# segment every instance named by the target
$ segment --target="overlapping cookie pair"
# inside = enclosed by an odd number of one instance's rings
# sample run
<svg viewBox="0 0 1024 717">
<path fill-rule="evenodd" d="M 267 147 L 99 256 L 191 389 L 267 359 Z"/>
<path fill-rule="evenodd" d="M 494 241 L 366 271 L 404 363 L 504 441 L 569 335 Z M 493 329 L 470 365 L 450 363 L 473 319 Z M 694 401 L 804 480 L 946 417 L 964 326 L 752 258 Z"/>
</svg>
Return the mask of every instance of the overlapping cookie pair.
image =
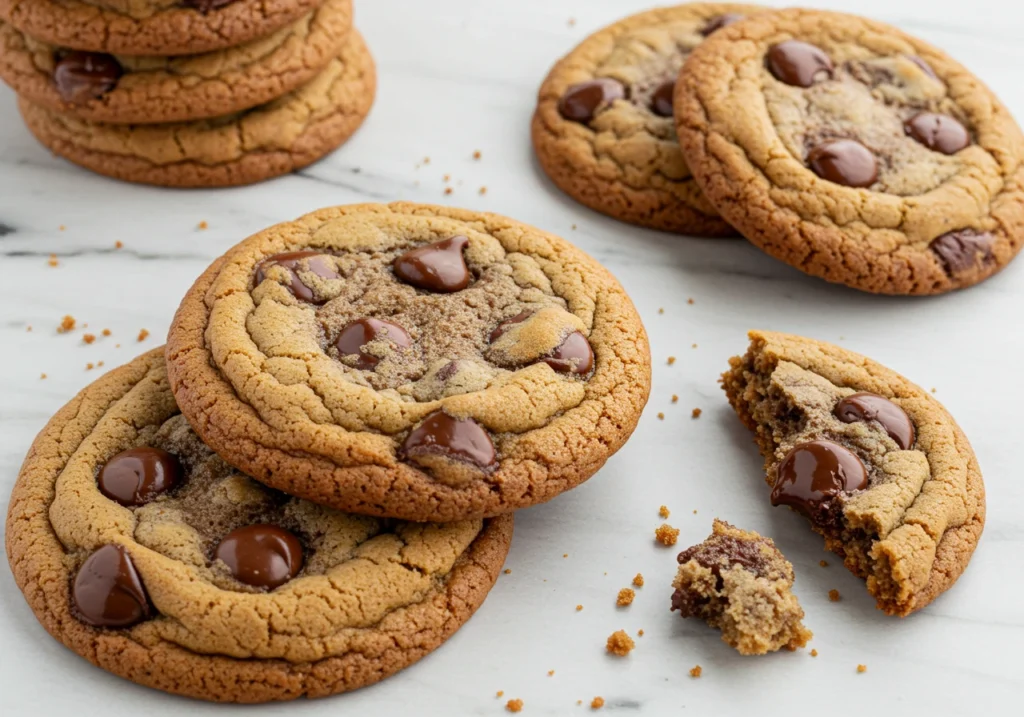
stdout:
<svg viewBox="0 0 1024 717">
<path fill-rule="evenodd" d="M 334 150 L 356 131 L 371 108 L 376 88 L 375 64 L 359 33 L 352 26 L 352 0 L 60 0 L 0 0 L 0 77 L 18 93 L 21 114 L 35 137 L 57 154 L 93 171 L 120 179 L 163 186 L 206 187 L 248 184 L 300 169 Z"/>
<path fill-rule="evenodd" d="M 12 496 L 7 523 L 7 551 L 16 580 L 40 621 L 58 640 L 104 669 L 150 687 L 209 700 L 255 702 L 338 693 L 380 680 L 429 653 L 469 619 L 494 583 L 510 546 L 513 510 L 553 498 L 593 475 L 633 432 L 650 391 L 650 354 L 643 326 L 624 290 L 606 270 L 565 240 L 502 217 L 412 203 L 328 208 L 256 234 L 228 251 L 197 280 L 175 315 L 166 349 L 153 351 L 93 383 L 50 421 L 28 455 Z"/>
<path fill-rule="evenodd" d="M 622 220 L 658 229 L 705 236 L 726 236 L 737 230 L 767 253 L 811 275 L 873 293 L 927 295 L 971 286 L 995 274 L 1019 252 L 1024 236 L 1024 136 L 1008 110 L 981 81 L 939 49 L 887 25 L 851 15 L 811 10 L 771 10 L 751 5 L 692 3 L 631 16 L 589 37 L 556 65 L 542 86 L 533 125 L 533 143 L 542 166 L 559 187 L 584 204 Z"/>
</svg>

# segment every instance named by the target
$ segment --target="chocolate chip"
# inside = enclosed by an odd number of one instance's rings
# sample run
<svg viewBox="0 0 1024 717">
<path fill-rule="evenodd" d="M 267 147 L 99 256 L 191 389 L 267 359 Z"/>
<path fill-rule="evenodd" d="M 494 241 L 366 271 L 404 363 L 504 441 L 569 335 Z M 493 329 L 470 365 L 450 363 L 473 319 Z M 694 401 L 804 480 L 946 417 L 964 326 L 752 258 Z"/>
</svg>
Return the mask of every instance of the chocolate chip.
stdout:
<svg viewBox="0 0 1024 717">
<path fill-rule="evenodd" d="M 300 541 L 294 534 L 277 526 L 265 524 L 256 524 L 237 529 L 228 534 L 217 546 L 213 557 L 224 562 L 237 580 L 248 585 L 272 590 L 294 578 L 303 566 L 303 553 Z"/>
<path fill-rule="evenodd" d="M 669 117 L 673 116 L 673 103 L 674 91 L 676 83 L 674 79 L 666 81 L 659 86 L 652 96 L 650 108 L 656 114 L 663 117 Z"/>
<path fill-rule="evenodd" d="M 556 371 L 565 373 L 586 374 L 594 367 L 594 353 L 586 337 L 577 330 L 568 335 L 564 341 L 548 356 L 541 359 Z"/>
<path fill-rule="evenodd" d="M 355 368 L 363 370 L 372 370 L 379 362 L 381 358 L 362 351 L 363 347 L 370 342 L 379 340 L 386 341 L 398 348 L 407 348 L 411 346 L 412 342 L 411 338 L 404 328 L 394 323 L 382 320 L 370 318 L 361 318 L 350 323 L 342 330 L 334 344 L 341 356 L 357 356 Z"/>
<path fill-rule="evenodd" d="M 125 506 L 140 506 L 169 490 L 181 481 L 183 472 L 181 464 L 174 455 L 160 449 L 149 447 L 140 447 L 124 451 L 111 458 L 102 468 L 97 477 L 98 486 L 103 495 Z"/>
<path fill-rule="evenodd" d="M 942 235 L 931 242 L 930 249 L 938 255 L 949 275 L 959 274 L 971 270 L 979 264 L 987 264 L 993 260 L 992 245 L 994 238 L 991 234 L 970 229 L 962 229 Z"/>
<path fill-rule="evenodd" d="M 912 446 L 915 440 L 915 427 L 907 413 L 899 406 L 886 398 L 872 393 L 861 392 L 850 395 L 839 402 L 834 411 L 835 416 L 845 423 L 876 421 L 902 449 L 907 450 Z"/>
<path fill-rule="evenodd" d="M 743 19 L 744 15 L 737 13 L 726 13 L 712 18 L 700 31 L 703 36 L 708 36 L 718 30 L 735 23 Z"/>
<path fill-rule="evenodd" d="M 921 112 L 905 122 L 904 127 L 907 134 L 928 148 L 948 155 L 952 155 L 968 146 L 971 142 L 970 134 L 964 126 L 954 118 L 947 115 L 928 112 Z"/>
<path fill-rule="evenodd" d="M 317 300 L 312 289 L 301 281 L 298 272 L 304 269 L 325 280 L 337 279 L 341 277 L 326 256 L 320 252 L 312 250 L 301 251 L 289 252 L 270 256 L 259 264 L 256 270 L 255 285 L 260 285 L 266 278 L 266 270 L 271 266 L 281 266 L 289 272 L 291 279 L 289 289 L 296 298 L 312 303 L 324 303 Z"/>
<path fill-rule="evenodd" d="M 411 431 L 402 446 L 402 452 L 406 457 L 414 459 L 419 456 L 442 456 L 452 460 L 472 464 L 482 469 L 490 469 L 496 465 L 496 453 L 492 442 L 486 431 L 473 419 L 456 419 L 440 410 L 429 415 L 421 424 Z"/>
<path fill-rule="evenodd" d="M 456 236 L 405 252 L 393 261 L 394 274 L 403 281 L 418 288 L 440 293 L 452 293 L 465 288 L 469 284 L 471 276 L 462 252 L 469 242 L 466 236 Z"/>
<path fill-rule="evenodd" d="M 795 40 L 788 40 L 773 46 L 767 53 L 767 67 L 776 78 L 787 84 L 807 88 L 818 82 L 832 77 L 834 69 L 833 62 L 821 48 L 811 44 Z"/>
<path fill-rule="evenodd" d="M 912 55 L 907 55 L 906 58 L 922 69 L 926 74 L 935 79 L 939 79 L 938 78 L 932 67 L 924 60 L 921 57 Z"/>
<path fill-rule="evenodd" d="M 72 598 L 76 616 L 85 623 L 97 627 L 121 628 L 130 626 L 148 618 L 152 611 L 145 589 L 129 555 L 125 549 L 119 545 L 109 544 L 98 549 L 87 558 L 76 575 L 72 588 Z"/>
<path fill-rule="evenodd" d="M 586 124 L 592 120 L 598 112 L 608 107 L 615 101 L 626 97 L 626 91 L 624 85 L 616 80 L 609 78 L 599 78 L 571 86 L 559 100 L 558 109 L 562 117 L 568 120 Z"/>
<path fill-rule="evenodd" d="M 818 440 L 800 444 L 793 448 L 778 467 L 776 480 L 771 495 L 772 506 L 787 505 L 817 522 L 831 507 L 831 503 L 838 495 L 866 488 L 868 484 L 867 471 L 862 461 L 848 449 L 828 441 Z"/>
<path fill-rule="evenodd" d="M 235 2 L 235 0 L 183 0 L 183 6 L 197 10 L 201 13 L 206 14 L 213 10 L 222 8 Z"/>
<path fill-rule="evenodd" d="M 103 96 L 114 88 L 123 74 L 123 70 L 115 58 L 105 54 L 76 51 L 71 51 L 60 57 L 56 62 L 53 73 L 53 79 L 57 90 L 63 100 L 71 105 L 81 105 Z"/>
<path fill-rule="evenodd" d="M 489 342 L 493 343 L 508 331 L 511 327 L 524 321 L 531 316 L 533 312 L 526 311 L 502 322 L 489 334 Z"/>
<path fill-rule="evenodd" d="M 876 182 L 878 175 L 878 163 L 876 157 L 869 149 L 859 142 L 847 139 L 840 139 L 827 141 L 815 147 L 809 152 L 807 160 L 809 167 L 820 177 L 831 182 L 852 187 L 868 187 Z"/>
</svg>

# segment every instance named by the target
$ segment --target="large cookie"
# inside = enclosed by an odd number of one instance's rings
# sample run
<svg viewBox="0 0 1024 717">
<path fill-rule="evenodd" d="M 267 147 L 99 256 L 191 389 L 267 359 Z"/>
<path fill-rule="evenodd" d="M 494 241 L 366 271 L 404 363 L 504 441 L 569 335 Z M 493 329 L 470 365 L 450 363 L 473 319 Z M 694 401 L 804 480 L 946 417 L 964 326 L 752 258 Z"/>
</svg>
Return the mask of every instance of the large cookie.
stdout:
<svg viewBox="0 0 1024 717">
<path fill-rule="evenodd" d="M 138 683 L 177 694 L 217 701 L 260 702 L 337 693 L 376 682 L 427 655 L 471 617 L 495 582 L 511 541 L 512 516 L 439 525 L 392 522 L 345 514 L 272 491 L 235 471 L 203 444 L 177 410 L 168 382 L 162 349 L 157 348 L 87 387 L 54 417 L 33 444 L 13 492 L 7 517 L 6 548 L 15 579 L 40 622 L 55 638 L 101 668 Z"/>
<path fill-rule="evenodd" d="M 149 56 L 205 53 L 245 43 L 272 33 L 315 9 L 324 0 L 0 0 L 0 18 L 30 36 L 57 46 L 92 52 Z"/>
<path fill-rule="evenodd" d="M 270 35 L 238 46 L 200 55 L 168 57 L 119 56 L 73 51 L 31 38 L 8 24 L 0 23 L 0 77 L 25 99 L 37 105 L 95 122 L 120 123 L 159 123 L 195 120 L 238 112 L 270 101 L 310 81 L 342 50 L 351 26 L 351 0 L 326 0 L 323 6 Z"/>
<path fill-rule="evenodd" d="M 788 10 L 748 19 L 716 33 L 690 56 L 676 92 L 675 117 L 685 156 L 700 186 L 726 219 L 763 250 L 807 273 L 869 292 L 892 294 L 936 294 L 974 284 L 996 273 L 1019 252 L 1024 234 L 1024 137 L 1006 107 L 970 72 L 939 50 L 890 26 L 850 15 L 808 10 Z"/>
<path fill-rule="evenodd" d="M 272 102 L 241 113 L 193 122 L 148 125 L 99 124 L 43 108 L 21 99 L 18 106 L 31 132 L 56 154 L 95 172 L 128 181 L 174 187 L 207 187 L 249 184 L 290 172 L 313 163 L 341 145 L 358 129 L 372 106 L 376 83 L 373 61 L 361 37 L 353 30 L 340 54 L 307 84 Z"/>
<path fill-rule="evenodd" d="M 985 496 L 980 468 L 968 440 L 954 420 L 931 395 L 896 373 L 867 358 L 835 346 L 795 336 L 753 331 L 747 356 L 734 358 L 722 381 L 728 398 L 744 423 L 754 431 L 765 460 L 772 505 L 786 505 L 809 518 L 813 529 L 825 537 L 826 547 L 840 555 L 852 572 L 864 578 L 880 609 L 891 615 L 906 615 L 925 606 L 954 584 L 967 565 L 985 525 Z"/>
<path fill-rule="evenodd" d="M 500 216 L 409 203 L 328 208 L 266 230 L 232 248 L 200 277 L 183 301 L 172 324 L 168 346 L 169 373 L 181 410 L 208 444 L 245 472 L 285 492 L 351 512 L 416 520 L 452 520 L 500 514 L 550 499 L 591 477 L 633 432 L 650 390 L 650 357 L 646 335 L 636 310 L 618 282 L 594 260 L 560 238 Z"/>
<path fill-rule="evenodd" d="M 695 3 L 653 10 L 626 18 L 588 37 L 554 67 L 541 87 L 532 126 L 533 145 L 543 169 L 563 191 L 592 209 L 624 221 L 661 230 L 707 236 L 735 235 L 735 231 L 722 219 L 694 181 L 680 151 L 672 118 L 672 90 L 686 56 L 713 32 L 746 14 L 762 10 L 756 6 L 724 3 Z"/>
</svg>

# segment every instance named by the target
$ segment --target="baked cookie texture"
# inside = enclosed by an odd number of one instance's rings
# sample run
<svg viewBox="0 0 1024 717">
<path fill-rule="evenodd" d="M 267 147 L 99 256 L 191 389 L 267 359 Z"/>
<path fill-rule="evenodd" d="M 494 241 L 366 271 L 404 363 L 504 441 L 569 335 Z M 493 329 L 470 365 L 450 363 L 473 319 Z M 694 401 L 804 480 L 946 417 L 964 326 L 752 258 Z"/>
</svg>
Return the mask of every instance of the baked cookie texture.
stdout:
<svg viewBox="0 0 1024 717">
<path fill-rule="evenodd" d="M 325 0 L 323 5 L 281 29 L 238 46 L 199 55 L 179 56 L 111 56 L 87 59 L 113 64 L 108 77 L 101 77 L 89 85 L 77 74 L 61 75 L 67 63 L 82 62 L 81 54 L 32 38 L 9 25 L 0 22 L 0 77 L 25 99 L 34 104 L 94 122 L 121 123 L 156 123 L 188 121 L 235 113 L 268 102 L 312 80 L 342 50 L 352 24 L 352 0 Z"/>
<path fill-rule="evenodd" d="M 749 353 L 732 359 L 723 379 L 724 391 L 742 421 L 752 430 L 765 458 L 766 475 L 774 505 L 788 505 L 809 518 L 813 529 L 825 537 L 826 548 L 843 557 L 847 568 L 864 579 L 879 608 L 888 614 L 904 616 L 923 608 L 954 584 L 966 567 L 984 528 L 985 492 L 978 462 L 965 435 L 950 415 L 930 394 L 884 366 L 843 348 L 805 338 L 777 333 L 752 331 Z"/>
<path fill-rule="evenodd" d="M 439 525 L 402 523 L 348 515 L 273 491 L 237 472 L 203 445 L 176 408 L 167 378 L 163 349 L 155 349 L 87 387 L 52 419 L 32 446 L 13 491 L 6 523 L 6 549 L 14 576 L 39 621 L 58 640 L 99 667 L 143 685 L 186 696 L 224 702 L 259 702 L 335 694 L 376 682 L 427 655 L 470 618 L 494 584 L 511 542 L 512 516 Z"/>
<path fill-rule="evenodd" d="M 792 590 L 794 579 L 793 568 L 769 538 L 764 538 L 755 532 L 742 530 L 715 518 L 712 534 L 703 542 L 687 549 L 678 555 L 680 566 L 673 584 L 672 611 L 678 610 L 683 618 L 700 618 L 722 632 L 722 640 L 744 655 L 761 655 L 784 649 L 791 651 L 806 645 L 814 634 L 802 624 L 804 612 Z"/>
<path fill-rule="evenodd" d="M 868 292 L 911 295 L 936 294 L 973 285 L 995 274 L 1019 252 L 1024 228 L 1024 198 L 1022 194 L 1024 139 L 1009 111 L 979 79 L 939 49 L 887 25 L 851 15 L 809 10 L 788 10 L 751 17 L 715 33 L 690 55 L 675 94 L 675 121 L 685 157 L 704 193 L 730 223 L 764 251 L 806 273 Z"/>
<path fill-rule="evenodd" d="M 126 55 L 156 56 L 196 54 L 216 51 L 264 37 L 307 14 L 322 4 L 321 0 L 0 0 L 0 18 L 27 35 L 53 45 L 79 50 Z"/>
<path fill-rule="evenodd" d="M 504 217 L 435 206 L 397 203 L 356 205 L 324 209 L 256 234 L 228 251 L 199 278 L 178 309 L 169 335 L 168 360 L 173 389 L 184 414 L 209 445 L 238 468 L 280 490 L 349 512 L 406 519 L 446 521 L 500 514 L 550 499 L 589 478 L 623 445 L 635 427 L 650 391 L 650 350 L 640 318 L 620 284 L 598 263 L 562 239 Z"/>
<path fill-rule="evenodd" d="M 361 36 L 353 29 L 339 55 L 307 84 L 271 102 L 240 113 L 194 122 L 147 125 L 124 125 L 95 123 L 67 114 L 55 112 L 19 99 L 19 107 L 26 124 L 39 141 L 57 154 L 92 171 L 122 180 L 172 187 L 209 187 L 248 184 L 291 172 L 315 162 L 341 145 L 358 129 L 372 106 L 376 87 L 375 65 Z"/>
<path fill-rule="evenodd" d="M 640 13 L 622 20 L 590 36 L 555 65 L 541 87 L 532 126 L 533 146 L 543 169 L 563 191 L 590 208 L 623 221 L 655 229 L 705 236 L 733 236 L 736 232 L 720 216 L 694 180 L 680 152 L 672 117 L 672 86 L 688 54 L 712 32 L 743 15 L 764 10 L 758 6 L 727 3 L 692 3 Z"/>
</svg>

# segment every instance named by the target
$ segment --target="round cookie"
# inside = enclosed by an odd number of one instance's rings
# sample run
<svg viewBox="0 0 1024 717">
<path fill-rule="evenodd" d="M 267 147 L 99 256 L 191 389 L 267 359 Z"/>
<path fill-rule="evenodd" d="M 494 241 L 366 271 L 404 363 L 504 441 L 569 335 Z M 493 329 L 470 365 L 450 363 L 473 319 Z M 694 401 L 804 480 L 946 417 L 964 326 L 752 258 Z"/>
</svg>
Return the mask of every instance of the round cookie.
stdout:
<svg viewBox="0 0 1024 717">
<path fill-rule="evenodd" d="M 242 44 L 270 34 L 314 10 L 324 0 L 0 0 L 0 18 L 30 36 L 57 46 L 86 51 L 124 55 L 184 55 L 210 52 Z"/>
<path fill-rule="evenodd" d="M 954 584 L 967 565 L 981 535 L 985 518 L 985 491 L 978 462 L 964 433 L 945 409 L 930 394 L 893 371 L 865 357 L 836 346 L 796 336 L 754 330 L 747 355 L 734 358 L 722 381 L 727 397 L 743 422 L 753 430 L 764 457 L 772 504 L 789 506 L 809 519 L 814 530 L 824 536 L 827 548 L 842 556 L 848 569 L 864 579 L 880 610 L 900 617 L 921 609 Z"/>
<path fill-rule="evenodd" d="M 234 470 L 202 443 L 177 410 L 167 379 L 163 350 L 157 348 L 87 387 L 54 417 L 33 444 L 14 489 L 7 517 L 6 549 L 14 576 L 39 621 L 60 642 L 101 668 L 138 683 L 177 694 L 214 701 L 257 702 L 327 695 L 373 684 L 431 652 L 471 617 L 497 578 L 511 541 L 512 516 L 440 525 L 399 523 L 345 514 L 269 490 Z"/>
<path fill-rule="evenodd" d="M 351 27 L 351 0 L 326 0 L 321 7 L 268 36 L 234 47 L 200 55 L 168 57 L 117 56 L 68 50 L 33 39 L 7 24 L 0 23 L 0 75 L 18 94 L 34 104 L 96 122 L 121 123 L 155 123 L 189 121 L 234 113 L 268 102 L 312 80 L 341 51 Z"/>
<path fill-rule="evenodd" d="M 95 123 L 40 107 L 22 99 L 18 104 L 26 124 L 39 141 L 64 158 L 93 171 L 122 180 L 171 187 L 210 187 L 249 184 L 291 172 L 313 163 L 340 146 L 358 129 L 373 104 L 376 81 L 373 61 L 361 37 L 353 30 L 339 56 L 309 83 L 272 102 L 238 114 L 194 122 L 148 125 L 122 125 Z"/>
<path fill-rule="evenodd" d="M 399 203 L 327 208 L 258 233 L 228 251 L 201 276 L 180 305 L 169 334 L 168 361 L 172 385 L 182 411 L 204 440 L 229 462 L 279 490 L 351 512 L 404 519 L 444 521 L 495 515 L 548 500 L 591 477 L 633 432 L 650 391 L 650 354 L 641 320 L 621 286 L 598 263 L 562 239 L 504 217 L 435 206 Z"/>
<path fill-rule="evenodd" d="M 680 151 L 672 119 L 672 86 L 688 53 L 709 35 L 745 14 L 764 10 L 756 6 L 725 3 L 694 3 L 658 9 L 631 16 L 591 35 L 555 65 L 541 87 L 532 124 L 533 147 L 543 169 L 560 189 L 590 208 L 626 222 L 655 229 L 704 236 L 732 236 L 736 233 L 720 216 L 695 183 Z"/>
<path fill-rule="evenodd" d="M 868 292 L 909 295 L 936 294 L 977 284 L 1003 268 L 1020 250 L 1024 231 L 1024 138 L 1007 108 L 973 75 L 941 51 L 888 25 L 849 15 L 812 10 L 787 10 L 746 19 L 715 34 L 690 56 L 676 90 L 675 117 L 683 151 L 698 183 L 727 220 L 764 251 L 806 273 Z"/>
</svg>

